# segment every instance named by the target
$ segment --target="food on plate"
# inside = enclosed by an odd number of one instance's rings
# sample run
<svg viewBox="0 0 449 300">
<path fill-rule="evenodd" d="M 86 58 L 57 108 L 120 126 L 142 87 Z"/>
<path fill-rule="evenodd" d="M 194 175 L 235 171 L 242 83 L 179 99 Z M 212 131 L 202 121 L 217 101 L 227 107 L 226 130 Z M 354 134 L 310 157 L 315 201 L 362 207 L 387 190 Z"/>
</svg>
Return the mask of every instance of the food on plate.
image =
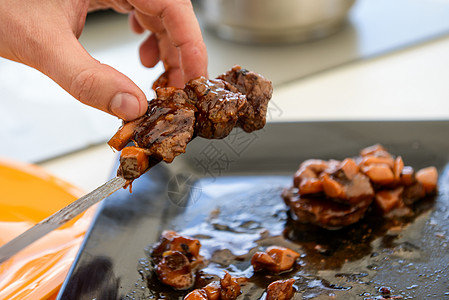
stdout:
<svg viewBox="0 0 449 300">
<path fill-rule="evenodd" d="M 182 236 L 173 231 L 164 231 L 161 236 L 160 241 L 155 246 L 152 251 L 151 256 L 152 261 L 155 266 L 155 272 L 160 282 L 179 290 L 184 290 L 190 288 L 194 284 L 196 271 L 200 268 L 203 262 L 203 258 L 198 254 L 201 246 L 200 242 L 196 239 Z"/>
<path fill-rule="evenodd" d="M 231 300 L 235 299 L 239 296 L 241 292 L 240 290 L 240 286 L 236 278 L 232 277 L 229 273 L 226 272 L 224 276 L 220 281 L 221 290 L 220 292 L 221 300 Z"/>
<path fill-rule="evenodd" d="M 199 240 L 193 238 L 182 236 L 174 231 L 164 231 L 161 236 L 159 241 L 152 249 L 151 258 L 157 278 L 162 283 L 172 287 L 177 290 L 185 290 L 191 288 L 195 282 L 195 274 L 200 268 L 204 266 L 204 261 L 199 252 L 201 247 Z M 240 293 L 240 286 L 239 279 L 233 277 L 226 271 L 224 276 L 219 283 L 216 281 L 210 283 L 201 289 L 197 289 L 188 294 L 185 299 L 207 299 L 212 300 L 216 299 L 227 300 L 234 300 Z"/>
<path fill-rule="evenodd" d="M 220 139 L 226 137 L 236 125 L 240 127 L 247 132 L 262 129 L 266 122 L 267 107 L 272 94 L 272 83 L 260 75 L 237 66 L 215 79 L 208 79 L 201 77 L 190 80 L 182 90 L 172 87 L 166 87 L 165 72 L 155 83 L 156 98 L 148 102 L 148 109 L 145 115 L 133 121 L 125 122 L 108 143 L 114 149 L 122 151 L 131 140 L 135 147 L 143 149 L 142 151 L 132 150 L 122 152 L 118 174 L 130 182 L 144 173 L 147 169 L 145 155 L 150 159 L 170 163 L 175 157 L 184 152 L 188 143 L 196 136 L 211 139 Z"/>
<path fill-rule="evenodd" d="M 234 300 L 241 294 L 240 285 L 237 279 L 233 277 L 226 271 L 224 277 L 219 281 L 221 282 L 214 281 L 210 283 L 201 289 L 197 289 L 193 291 L 185 296 L 184 300 Z"/>
<path fill-rule="evenodd" d="M 297 260 L 300 256 L 300 254 L 288 248 L 283 247 L 279 246 L 272 246 L 267 248 L 265 252 L 256 252 L 251 259 L 251 263 L 255 272 L 263 270 L 269 271 L 277 274 L 288 271 L 292 270 L 293 267 Z"/>
<path fill-rule="evenodd" d="M 278 280 L 271 283 L 267 288 L 267 292 L 265 300 L 288 300 L 292 298 L 294 294 L 295 290 L 294 291 L 293 285 L 296 281 L 293 279 L 289 279 L 285 280 Z"/>
<path fill-rule="evenodd" d="M 411 213 L 410 205 L 426 196 L 435 192 L 437 187 L 438 173 L 435 167 L 427 167 L 415 172 L 411 166 L 405 166 L 401 156 L 396 157 L 390 153 L 382 146 L 378 144 L 362 149 L 359 156 L 352 158 L 347 158 L 341 161 L 310 159 L 303 162 L 295 174 L 292 187 L 283 191 L 282 196 L 294 218 L 301 223 L 311 223 L 329 229 L 337 229 L 358 222 L 374 202 L 374 208 L 378 210 L 385 216 L 405 216 Z"/>
</svg>

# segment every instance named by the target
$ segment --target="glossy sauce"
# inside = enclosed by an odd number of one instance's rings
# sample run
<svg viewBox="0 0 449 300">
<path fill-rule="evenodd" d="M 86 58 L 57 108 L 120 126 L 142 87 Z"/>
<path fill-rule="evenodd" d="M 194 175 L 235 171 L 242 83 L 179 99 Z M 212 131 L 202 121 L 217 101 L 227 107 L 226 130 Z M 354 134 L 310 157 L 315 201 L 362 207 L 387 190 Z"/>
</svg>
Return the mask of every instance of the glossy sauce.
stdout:
<svg viewBox="0 0 449 300">
<path fill-rule="evenodd" d="M 389 288 L 387 282 L 383 282 L 385 274 L 402 274 L 407 266 L 412 266 L 417 270 L 411 273 L 424 274 L 431 268 L 446 268 L 446 266 L 431 266 L 427 264 L 424 269 L 419 267 L 425 245 L 416 245 L 417 232 L 421 232 L 428 224 L 429 211 L 434 210 L 435 198 L 431 197 L 418 202 L 414 209 L 416 216 L 399 220 L 385 220 L 371 210 L 361 222 L 339 230 L 325 230 L 314 226 L 298 224 L 290 218 L 280 196 L 282 189 L 290 184 L 290 177 L 282 185 L 272 179 L 255 180 L 252 189 L 243 186 L 242 178 L 217 178 L 213 184 L 214 200 L 220 208 L 210 211 L 206 217 L 201 209 L 201 200 L 186 210 L 182 216 L 172 222 L 172 228 L 184 235 L 198 238 L 202 245 L 200 253 L 209 262 L 208 266 L 198 273 L 195 288 L 201 287 L 211 281 L 223 276 L 224 269 L 234 277 L 248 277 L 248 282 L 242 286 L 243 299 L 263 299 L 266 287 L 274 280 L 295 278 L 294 288 L 301 299 L 323 299 L 327 297 L 336 297 L 336 299 L 356 299 L 362 295 L 376 297 L 381 295 L 380 286 L 391 290 L 392 296 L 399 294 L 405 299 L 412 297 L 414 289 Z M 265 249 L 272 245 L 287 247 L 301 254 L 297 264 L 291 271 L 275 275 L 264 272 L 254 272 L 250 263 L 251 258 L 254 253 Z M 176 291 L 159 283 L 153 274 L 151 264 L 148 258 L 141 258 L 139 270 L 143 280 L 135 284 L 145 291 L 141 295 L 135 291 L 127 295 L 126 299 L 181 299 L 189 291 Z M 402 275 L 395 275 L 401 283 L 408 282 L 410 286 L 418 285 L 419 281 L 406 272 Z M 431 244 L 439 241 L 431 236 L 425 234 L 424 239 L 428 238 Z M 242 188 L 229 189 L 237 182 L 241 182 Z M 442 240 L 437 246 L 444 250 L 445 244 Z M 207 189 L 208 182 L 200 184 Z M 427 284 L 437 284 L 436 280 Z M 205 197 L 205 202 L 212 200 Z M 147 253 L 151 251 L 150 244 Z M 246 177 L 245 182 L 251 181 Z"/>
</svg>

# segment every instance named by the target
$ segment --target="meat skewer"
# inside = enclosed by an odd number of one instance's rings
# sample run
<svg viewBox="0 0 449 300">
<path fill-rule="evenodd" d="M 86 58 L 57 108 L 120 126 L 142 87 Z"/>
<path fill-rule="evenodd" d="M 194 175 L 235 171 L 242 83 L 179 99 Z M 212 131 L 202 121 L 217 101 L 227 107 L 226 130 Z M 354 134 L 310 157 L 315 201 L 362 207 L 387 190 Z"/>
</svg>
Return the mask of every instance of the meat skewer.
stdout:
<svg viewBox="0 0 449 300">
<path fill-rule="evenodd" d="M 208 79 L 201 77 L 190 80 L 183 89 L 163 86 L 156 88 L 156 99 L 149 101 L 147 111 L 145 115 L 131 122 L 125 122 L 108 143 L 113 148 L 119 151 L 124 150 L 121 155 L 118 176 L 125 178 L 130 183 L 146 171 L 147 159 L 163 161 L 170 163 L 175 157 L 184 152 L 188 143 L 196 136 L 211 139 L 220 139 L 226 137 L 234 127 L 238 126 L 247 132 L 261 129 L 265 125 L 267 108 L 273 90 L 271 81 L 258 74 L 244 69 L 239 66 L 236 66 L 216 79 Z M 125 150 L 126 144 L 134 142 L 134 146 L 142 150 Z M 164 74 L 154 84 L 165 85 Z"/>
</svg>

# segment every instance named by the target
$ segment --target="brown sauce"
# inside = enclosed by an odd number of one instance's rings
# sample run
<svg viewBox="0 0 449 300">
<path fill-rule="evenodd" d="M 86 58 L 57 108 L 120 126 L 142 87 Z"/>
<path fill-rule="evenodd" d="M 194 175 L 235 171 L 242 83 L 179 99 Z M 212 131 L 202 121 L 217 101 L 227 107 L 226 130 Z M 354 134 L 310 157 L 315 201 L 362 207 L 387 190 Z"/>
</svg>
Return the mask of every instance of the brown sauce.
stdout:
<svg viewBox="0 0 449 300">
<path fill-rule="evenodd" d="M 446 257 L 444 250 L 448 251 L 443 241 L 435 240 L 435 236 L 425 232 L 435 230 L 429 223 L 446 215 L 435 207 L 437 197 L 427 197 L 413 206 L 414 216 L 397 220 L 386 219 L 370 210 L 364 219 L 357 223 L 339 230 L 326 230 L 313 225 L 299 224 L 291 219 L 280 196 L 282 189 L 290 184 L 291 177 L 254 177 L 253 189 L 242 188 L 233 192 L 223 192 L 223 196 L 218 196 L 213 201 L 218 204 L 207 212 L 199 210 L 196 206 L 187 207 L 183 214 L 171 222 L 173 230 L 200 240 L 202 245 L 201 253 L 209 264 L 198 273 L 194 288 L 199 288 L 223 275 L 225 270 L 235 277 L 246 277 L 249 281 L 242 286 L 242 295 L 236 299 L 263 299 L 266 287 L 273 281 L 291 278 L 295 279 L 294 288 L 296 292 L 295 299 L 327 299 L 332 296 L 338 299 L 382 299 L 388 289 L 390 298 L 411 299 L 416 295 L 424 293 L 421 279 L 436 280 L 438 274 L 448 269 L 447 265 L 431 265 L 422 263 L 426 258 L 427 248 L 439 250 L 441 257 Z M 252 254 L 261 251 L 272 245 L 287 247 L 302 254 L 291 272 L 275 275 L 265 272 L 253 272 L 250 262 Z M 153 273 L 148 257 L 141 260 L 139 270 L 143 281 L 136 283 L 136 291 L 127 295 L 127 299 L 182 299 L 189 291 L 176 291 L 159 283 Z M 231 182 L 241 182 L 241 177 L 223 179 L 221 188 L 225 191 Z M 208 182 L 202 182 L 200 186 L 207 187 Z M 427 282 L 427 287 L 432 289 L 432 283 Z M 151 244 L 146 252 L 151 252 Z M 214 184 L 215 189 L 221 185 Z M 431 217 L 432 211 L 437 213 Z"/>
</svg>

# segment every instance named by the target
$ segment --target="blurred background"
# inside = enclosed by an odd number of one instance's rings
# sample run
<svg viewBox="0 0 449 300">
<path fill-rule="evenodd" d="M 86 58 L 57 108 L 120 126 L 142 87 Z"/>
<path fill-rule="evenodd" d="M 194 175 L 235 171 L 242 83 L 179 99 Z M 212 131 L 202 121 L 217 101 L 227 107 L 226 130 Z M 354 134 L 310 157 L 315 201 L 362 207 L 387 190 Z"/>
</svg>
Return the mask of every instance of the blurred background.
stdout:
<svg viewBox="0 0 449 300">
<path fill-rule="evenodd" d="M 268 117 L 269 121 L 360 120 L 447 119 L 449 115 L 449 0 L 335 0 L 231 1 L 195 0 L 193 4 L 199 17 L 209 54 L 209 75 L 214 77 L 237 64 L 262 74 L 273 81 L 275 89 Z M 0 58 L 0 156 L 26 162 L 36 163 L 87 190 L 95 187 L 111 175 L 116 156 L 105 144 L 121 124 L 116 118 L 81 104 L 45 76 L 25 66 Z M 86 26 L 80 40 L 86 49 L 97 59 L 116 68 L 137 83 L 150 99 L 154 96 L 150 86 L 163 70 L 160 65 L 153 69 L 142 68 L 138 55 L 138 47 L 145 37 L 131 33 L 127 23 L 127 16 L 108 11 L 89 14 Z M 89 177 L 85 173 L 86 168 L 97 169 Z"/>
</svg>

